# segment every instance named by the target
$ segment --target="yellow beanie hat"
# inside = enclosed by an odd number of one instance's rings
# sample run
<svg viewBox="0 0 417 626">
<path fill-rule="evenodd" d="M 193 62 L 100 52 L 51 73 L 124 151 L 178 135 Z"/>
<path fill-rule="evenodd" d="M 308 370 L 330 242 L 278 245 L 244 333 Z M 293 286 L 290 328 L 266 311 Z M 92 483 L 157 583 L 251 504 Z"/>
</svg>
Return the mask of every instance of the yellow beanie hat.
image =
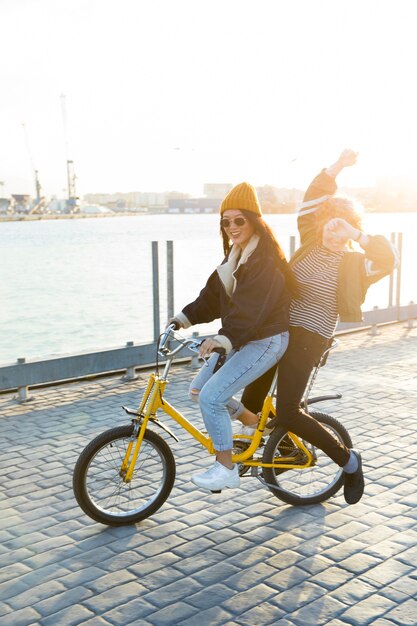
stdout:
<svg viewBox="0 0 417 626">
<path fill-rule="evenodd" d="M 252 212 L 259 216 L 263 215 L 261 209 L 257 196 L 255 188 L 247 182 L 242 182 L 234 187 L 226 196 L 221 204 L 220 210 L 220 214 L 229 209 L 244 210 Z"/>
</svg>

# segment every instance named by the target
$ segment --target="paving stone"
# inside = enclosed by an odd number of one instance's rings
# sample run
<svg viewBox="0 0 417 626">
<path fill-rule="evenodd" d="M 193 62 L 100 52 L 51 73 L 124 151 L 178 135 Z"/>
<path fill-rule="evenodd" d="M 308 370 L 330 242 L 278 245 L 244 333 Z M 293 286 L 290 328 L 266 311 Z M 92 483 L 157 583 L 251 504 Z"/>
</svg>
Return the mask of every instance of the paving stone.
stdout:
<svg viewBox="0 0 417 626">
<path fill-rule="evenodd" d="M 411 597 L 417 597 L 417 579 L 412 572 L 410 576 L 403 576 L 392 582 L 390 586 L 401 591 L 405 594 Z"/>
<path fill-rule="evenodd" d="M 216 548 L 216 544 L 212 541 L 206 538 L 201 538 L 203 539 L 198 539 L 184 543 L 174 548 L 173 552 L 177 555 L 181 557 L 186 558 L 198 554 L 202 551 L 211 549 L 212 548 Z"/>
<path fill-rule="evenodd" d="M 355 623 L 359 626 L 371 624 L 373 625 L 376 618 L 383 616 L 390 610 L 395 607 L 395 603 L 379 594 L 374 594 L 369 597 L 356 603 L 342 614 L 342 619 Z"/>
<path fill-rule="evenodd" d="M 322 587 L 309 581 L 306 581 L 299 585 L 296 585 L 287 590 L 281 591 L 272 599 L 270 601 L 277 605 L 282 610 L 284 614 L 291 614 L 305 605 L 309 604 L 322 597 L 326 594 L 326 590 Z"/>
<path fill-rule="evenodd" d="M 15 611 L 13 611 L 10 623 L 10 626 L 26 626 L 34 624 L 39 624 L 40 622 L 39 620 L 40 616 L 38 612 L 32 608 L 28 607 Z"/>
<path fill-rule="evenodd" d="M 413 567 L 411 565 L 407 565 L 395 559 L 391 558 L 367 571 L 363 579 L 373 581 L 387 585 L 395 581 L 401 576 L 408 574 L 413 571 Z"/>
<path fill-rule="evenodd" d="M 342 560 L 339 564 L 344 568 L 356 574 L 360 574 L 366 572 L 381 563 L 381 558 L 372 557 L 368 554 L 363 553 L 359 553 Z"/>
<path fill-rule="evenodd" d="M 8 581 L 13 580 L 13 581 L 20 576 L 22 576 L 27 573 L 31 571 L 29 567 L 21 563 L 14 563 L 10 565 L 0 569 L 0 585 Z"/>
<path fill-rule="evenodd" d="M 110 622 L 106 620 L 99 616 L 93 616 L 92 618 L 82 622 L 82 626 L 112 626 Z M 141 626 L 145 626 L 146 625 L 142 622 L 141 621 Z"/>
<path fill-rule="evenodd" d="M 168 605 L 171 605 L 189 598 L 192 595 L 198 592 L 202 589 L 202 585 L 193 579 L 189 579 L 186 584 L 185 584 L 183 579 L 164 586 L 162 593 L 159 589 L 151 592 L 142 594 L 143 599 L 159 608 L 163 608 Z"/>
<path fill-rule="evenodd" d="M 25 586 L 24 590 L 9 598 L 8 602 L 11 607 L 16 610 L 35 605 L 42 600 L 51 596 L 58 595 L 60 592 L 65 591 L 65 587 L 61 583 L 54 581 L 49 581 L 35 586 L 31 586 L 29 589 Z M 18 588 L 18 583 L 16 583 L 16 587 Z"/>
<path fill-rule="evenodd" d="M 299 626 L 317 626 L 322 624 L 326 626 L 341 615 L 346 608 L 344 604 L 328 595 L 320 596 L 317 602 L 312 602 L 293 612 L 287 618 L 290 624 L 293 624 Z M 354 626 L 359 626 L 359 621 Z"/>
<path fill-rule="evenodd" d="M 235 615 L 245 614 L 250 609 L 262 603 L 266 600 L 268 600 L 276 595 L 276 590 L 269 586 L 262 583 L 251 589 L 235 594 L 229 599 L 222 603 L 221 607 Z"/>
<path fill-rule="evenodd" d="M 177 534 L 181 536 L 181 531 L 185 531 L 190 529 L 185 524 L 177 521 L 170 521 L 169 523 L 161 524 L 152 528 L 148 530 L 144 530 L 141 534 L 148 536 L 152 539 L 156 539 L 166 537 L 168 537 L 172 534 Z M 184 537 L 188 539 L 190 537 Z"/>
<path fill-rule="evenodd" d="M 369 597 L 377 591 L 376 587 L 363 581 L 360 579 L 354 578 L 349 580 L 346 583 L 339 585 L 333 587 L 331 593 L 332 597 L 344 603 L 348 606 L 351 606 L 364 599 Z M 319 580 L 316 580 L 317 584 L 321 584 Z"/>
<path fill-rule="evenodd" d="M 216 546 L 219 551 L 226 555 L 235 555 L 241 553 L 252 546 L 253 544 L 249 541 L 242 537 L 238 537 L 219 544 Z"/>
<path fill-rule="evenodd" d="M 340 544 L 337 540 L 333 538 L 322 533 L 319 537 L 302 542 L 301 541 L 297 547 L 297 551 L 302 555 L 306 557 L 312 556 L 318 553 L 322 554 L 328 549 L 334 547 L 338 548 Z"/>
<path fill-rule="evenodd" d="M 138 549 L 139 554 L 145 557 L 156 556 L 154 555 L 160 554 L 173 549 L 181 544 L 184 544 L 184 540 L 182 538 L 172 535 L 148 543 L 142 546 L 139 546 Z"/>
<path fill-rule="evenodd" d="M 196 626 L 196 622 L 202 626 L 205 625 L 210 625 L 229 624 L 230 622 L 231 615 L 220 607 L 213 607 L 206 610 L 198 612 L 198 618 L 193 614 L 189 618 L 180 622 L 175 626 Z M 257 622 L 252 622 L 253 625 Z"/>
<path fill-rule="evenodd" d="M 277 554 L 267 560 L 266 563 L 270 566 L 276 571 L 280 571 L 301 561 L 305 561 L 304 556 L 300 554 L 294 550 L 280 550 Z"/>
<path fill-rule="evenodd" d="M 353 574 L 345 569 L 336 566 L 332 566 L 310 578 L 310 582 L 314 582 L 318 584 L 328 590 L 332 590 L 338 588 L 352 578 Z"/>
<path fill-rule="evenodd" d="M 202 610 L 207 609 L 221 605 L 222 603 L 235 595 L 235 590 L 224 584 L 213 584 L 215 585 L 206 586 L 200 591 L 192 595 L 187 595 L 187 603 Z"/>
<path fill-rule="evenodd" d="M 282 591 L 289 589 L 305 581 L 309 580 L 310 577 L 306 571 L 296 566 L 289 566 L 276 574 L 268 578 L 268 585 L 272 586 L 275 589 Z"/>
<path fill-rule="evenodd" d="M 150 623 L 154 626 L 172 626 L 180 623 L 192 615 L 196 611 L 190 606 L 182 601 L 173 605 L 157 611 L 150 616 Z"/>
<path fill-rule="evenodd" d="M 0 617 L 4 618 L 4 616 L 10 615 L 13 611 L 10 607 L 3 602 L 0 602 Z M 5 621 L 5 619 L 4 620 L 1 621 Z"/>
<path fill-rule="evenodd" d="M 51 581 L 57 580 L 61 577 L 66 577 L 70 572 L 58 563 L 53 564 L 31 570 L 19 577 L 18 580 L 25 584 L 27 588 Z"/>
<path fill-rule="evenodd" d="M 90 579 L 85 581 L 86 575 L 82 575 L 84 579 L 82 584 L 87 584 L 88 588 L 98 594 L 109 589 L 120 587 L 123 583 L 130 582 L 136 579 L 135 575 L 127 570 L 118 571 L 105 574 L 97 568 L 94 569 L 99 573 L 93 577 L 89 574 Z M 68 582 L 63 579 L 62 578 L 63 583 Z M 74 582 L 80 582 L 75 579 Z M 91 570 L 94 568 L 87 568 Z"/>
<path fill-rule="evenodd" d="M 354 539 L 348 539 L 348 540 L 341 542 L 334 546 L 328 549 L 322 551 L 322 555 L 325 557 L 338 563 L 350 557 L 368 549 L 365 544 Z"/>
<path fill-rule="evenodd" d="M 146 587 L 147 591 L 153 591 L 159 589 L 163 589 L 165 585 L 168 585 L 175 582 L 180 579 L 183 580 L 183 574 L 177 570 L 172 567 L 168 569 L 159 569 L 153 573 L 149 573 L 145 576 L 140 576 L 141 583 Z"/>
<path fill-rule="evenodd" d="M 170 552 L 145 559 L 136 558 L 136 563 L 127 566 L 128 571 L 130 571 L 138 577 L 146 576 L 145 575 L 161 569 L 168 569 L 181 561 L 180 557 Z M 195 559 L 191 559 L 192 562 L 195 562 Z"/>
<path fill-rule="evenodd" d="M 204 550 L 199 554 L 182 559 L 178 557 L 175 567 L 186 574 L 189 575 L 200 570 L 208 565 L 214 564 L 219 562 L 223 562 L 225 558 L 223 554 L 216 550 L 212 549 Z"/>
<path fill-rule="evenodd" d="M 75 587 L 58 594 L 51 594 L 49 598 L 36 603 L 34 607 L 44 618 L 58 612 L 68 607 L 78 604 L 83 605 L 85 600 L 92 595 L 91 591 L 81 586 L 79 587 Z"/>
<path fill-rule="evenodd" d="M 75 626 L 81 623 L 85 623 L 88 618 L 95 618 L 94 613 L 83 606 L 79 605 L 72 605 L 45 618 L 40 621 L 41 626 Z"/>
<path fill-rule="evenodd" d="M 101 593 L 95 593 L 89 592 L 89 597 L 84 601 L 84 605 L 96 614 L 102 614 L 118 605 L 122 601 L 126 602 L 138 596 L 142 596 L 146 591 L 144 587 L 137 581 L 132 581 L 120 584 L 115 583 L 113 586 L 107 588 Z"/>
</svg>

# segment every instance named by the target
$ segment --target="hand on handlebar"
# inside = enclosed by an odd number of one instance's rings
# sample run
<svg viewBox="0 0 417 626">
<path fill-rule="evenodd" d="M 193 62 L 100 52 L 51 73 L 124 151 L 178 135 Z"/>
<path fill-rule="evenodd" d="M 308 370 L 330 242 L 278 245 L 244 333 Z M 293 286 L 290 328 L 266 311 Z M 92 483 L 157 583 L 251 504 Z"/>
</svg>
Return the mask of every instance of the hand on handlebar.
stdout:
<svg viewBox="0 0 417 626">
<path fill-rule="evenodd" d="M 174 326 L 173 330 L 178 330 L 183 327 L 181 323 L 177 318 L 173 317 L 168 320 L 165 327 L 165 331 L 169 326 Z"/>
<path fill-rule="evenodd" d="M 213 339 L 206 339 L 201 343 L 200 348 L 199 355 L 201 358 L 205 358 L 209 356 L 214 350 L 219 349 L 223 349 L 223 346 L 217 341 Z"/>
</svg>

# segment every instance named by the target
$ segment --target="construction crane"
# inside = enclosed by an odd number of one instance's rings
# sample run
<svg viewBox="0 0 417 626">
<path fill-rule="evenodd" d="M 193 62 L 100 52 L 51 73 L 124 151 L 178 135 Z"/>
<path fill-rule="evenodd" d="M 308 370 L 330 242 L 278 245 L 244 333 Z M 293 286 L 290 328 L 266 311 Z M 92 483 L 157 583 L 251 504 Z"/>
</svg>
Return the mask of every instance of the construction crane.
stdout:
<svg viewBox="0 0 417 626">
<path fill-rule="evenodd" d="M 67 124 L 66 103 L 65 95 L 61 93 L 61 103 L 64 133 L 65 149 L 66 155 L 67 177 L 68 198 L 67 199 L 67 212 L 74 213 L 79 211 L 79 199 L 76 193 L 76 178 L 73 159 L 72 161 L 69 157 L 69 148 Z"/>
<path fill-rule="evenodd" d="M 43 212 L 46 205 L 45 200 L 43 196 L 41 184 L 40 184 L 38 171 L 35 166 L 34 161 L 30 147 L 26 125 L 25 123 L 22 123 L 23 130 L 30 163 L 34 176 L 36 196 L 35 195 L 36 200 L 35 204 L 29 212 L 31 213 L 36 212 Z"/>
</svg>

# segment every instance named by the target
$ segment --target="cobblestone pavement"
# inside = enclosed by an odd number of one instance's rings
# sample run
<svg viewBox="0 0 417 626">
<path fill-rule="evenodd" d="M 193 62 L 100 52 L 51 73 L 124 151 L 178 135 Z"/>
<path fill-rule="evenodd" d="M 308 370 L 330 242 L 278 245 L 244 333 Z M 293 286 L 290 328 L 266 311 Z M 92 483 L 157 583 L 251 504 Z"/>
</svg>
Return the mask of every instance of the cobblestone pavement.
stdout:
<svg viewBox="0 0 417 626">
<path fill-rule="evenodd" d="M 292 626 L 352 625 L 409 626 L 417 624 L 417 423 L 417 331 L 398 324 L 382 328 L 376 337 L 363 332 L 342 336 L 340 345 L 318 377 L 316 392 L 340 391 L 344 398 L 320 405 L 347 425 L 356 446 L 363 451 L 366 491 L 359 504 L 348 507 L 341 492 L 324 504 L 297 508 L 282 503 L 252 478 L 243 481 L 242 489 L 211 495 L 195 489 L 188 478 L 195 469 L 209 465 L 209 457 L 187 436 L 172 445 L 177 463 L 177 480 L 169 499 L 154 516 L 133 527 L 110 528 L 93 522 L 76 506 L 71 487 L 71 473 L 78 454 L 91 438 L 109 427 L 127 422 L 120 405 L 136 406 L 144 380 L 126 383 L 115 377 L 34 391 L 33 401 L 18 405 L 12 395 L 0 395 L 1 479 L 0 554 L 0 616 L 1 624 L 54 626 L 80 624 L 95 626 L 137 624 L 141 626 L 269 625 Z M 167 395 L 188 415 L 197 413 L 185 396 L 193 371 L 184 365 L 175 367 Z"/>
</svg>

